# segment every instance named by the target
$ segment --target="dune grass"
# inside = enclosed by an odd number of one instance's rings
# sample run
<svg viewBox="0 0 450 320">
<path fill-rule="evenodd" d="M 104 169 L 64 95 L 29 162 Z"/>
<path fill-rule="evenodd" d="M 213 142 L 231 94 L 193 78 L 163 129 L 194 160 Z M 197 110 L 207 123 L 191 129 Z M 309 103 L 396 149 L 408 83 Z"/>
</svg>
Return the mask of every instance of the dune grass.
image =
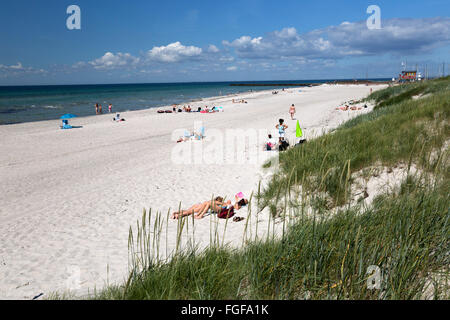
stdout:
<svg viewBox="0 0 450 320">
<path fill-rule="evenodd" d="M 144 270 L 132 274 L 125 285 L 109 287 L 96 295 L 95 299 L 331 299 L 421 299 L 434 273 L 443 274 L 448 280 L 450 222 L 449 217 L 449 184 L 424 185 L 410 176 L 396 194 L 388 194 L 378 197 L 373 207 L 363 212 L 354 209 L 344 210 L 327 220 L 320 217 L 307 218 L 293 226 L 283 239 L 268 238 L 251 244 L 242 250 L 232 250 L 228 248 L 213 247 L 201 252 L 181 252 L 168 263 L 150 265 Z M 380 289 L 376 290 L 367 288 L 368 268 L 372 265 L 379 266 L 381 273 Z M 448 287 L 435 284 L 431 289 L 430 297 L 438 299 L 448 298 Z"/>
<path fill-rule="evenodd" d="M 332 198 L 332 206 L 337 206 L 347 203 L 352 174 L 372 165 L 394 166 L 400 162 L 409 163 L 413 162 L 426 170 L 432 171 L 436 165 L 436 160 L 443 151 L 444 144 L 450 137 L 450 127 L 448 121 L 450 110 L 450 90 L 446 90 L 418 100 L 406 100 L 388 107 L 379 109 L 351 120 L 340 127 L 333 133 L 322 136 L 298 148 L 294 148 L 280 155 L 280 163 L 281 171 L 274 176 L 263 196 L 266 205 L 270 205 L 276 197 L 280 190 L 284 190 L 289 181 L 293 180 L 302 185 L 307 194 L 325 192 Z M 437 152 L 437 157 L 429 158 L 433 151 Z M 378 96 L 384 96 L 382 91 Z M 389 93 L 394 89 L 388 88 Z M 449 77 L 446 83 L 450 83 Z"/>
<path fill-rule="evenodd" d="M 376 103 L 375 109 L 376 109 L 395 104 L 410 99 L 414 96 L 430 94 L 449 90 L 450 82 L 450 76 L 446 76 L 448 77 L 440 78 L 430 81 L 425 81 L 410 83 L 406 83 L 390 87 L 384 90 L 374 92 L 365 99 L 367 101 L 374 100 Z"/>
<path fill-rule="evenodd" d="M 450 299 L 448 282 L 450 259 L 449 165 L 446 143 L 449 137 L 448 119 L 450 95 L 447 78 L 425 84 L 447 89 L 435 92 L 429 97 L 417 100 L 407 99 L 385 106 L 345 124 L 333 132 L 283 153 L 280 158 L 280 169 L 265 189 L 258 193 L 254 202 L 260 204 L 257 209 L 267 206 L 281 207 L 281 217 L 277 218 L 281 223 L 288 210 L 296 219 L 281 236 L 270 235 L 247 244 L 241 249 L 233 249 L 223 246 L 214 238 L 209 248 L 178 251 L 168 262 L 156 259 L 163 219 L 159 215 L 151 225 L 150 215 L 144 214 L 136 236 L 130 231 L 130 263 L 132 271 L 126 283 L 110 286 L 92 295 L 91 299 L 419 299 L 427 298 Z M 353 173 L 373 165 L 392 166 L 403 162 L 408 176 L 395 191 L 378 195 L 370 206 L 350 205 L 348 196 Z M 304 215 L 302 206 L 292 206 L 286 200 L 298 186 L 301 190 L 302 199 L 321 195 L 332 199 L 332 205 L 318 196 L 312 214 Z M 388 101 L 410 89 L 401 87 L 374 93 L 370 98 Z M 373 266 L 380 272 L 379 287 L 370 288 Z M 189 224 L 189 217 L 179 221 L 179 235 Z M 412 163 L 421 169 L 413 175 L 410 171 Z M 341 205 L 337 211 L 330 208 Z M 297 201 L 300 194 L 294 192 Z"/>
</svg>

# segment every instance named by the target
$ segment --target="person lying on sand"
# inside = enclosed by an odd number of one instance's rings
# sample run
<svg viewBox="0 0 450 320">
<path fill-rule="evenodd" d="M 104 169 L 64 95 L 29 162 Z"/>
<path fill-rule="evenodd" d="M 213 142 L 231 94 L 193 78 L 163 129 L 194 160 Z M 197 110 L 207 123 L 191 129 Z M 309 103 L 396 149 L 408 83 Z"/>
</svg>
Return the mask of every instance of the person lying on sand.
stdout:
<svg viewBox="0 0 450 320">
<path fill-rule="evenodd" d="M 231 200 L 227 200 L 227 201 L 223 203 L 222 207 L 228 207 L 228 208 L 232 206 L 236 210 L 238 210 L 243 207 L 247 205 L 248 204 L 248 200 L 244 198 L 239 198 L 236 194 L 235 199 L 236 202 L 232 205 Z"/>
<path fill-rule="evenodd" d="M 180 137 L 177 141 L 177 143 L 188 141 L 192 139 L 194 136 L 195 138 L 195 134 L 194 132 L 190 132 L 186 130 L 185 129 L 184 136 Z"/>
<path fill-rule="evenodd" d="M 248 205 L 248 200 L 244 198 L 240 199 L 239 200 L 237 196 L 236 198 L 236 202 L 233 206 L 235 210 L 238 210 L 247 205 Z M 229 200 L 224 204 L 230 205 L 231 203 L 231 201 Z"/>
<path fill-rule="evenodd" d="M 174 212 L 172 216 L 173 219 L 177 219 L 184 216 L 188 216 L 193 214 L 195 219 L 199 219 L 203 218 L 206 213 L 210 210 L 215 213 L 219 213 L 223 209 L 232 209 L 238 210 L 244 206 L 248 205 L 248 200 L 244 198 L 240 199 L 236 196 L 236 202 L 233 206 L 231 203 L 231 200 L 224 202 L 224 199 L 219 196 L 211 201 L 211 200 L 196 204 L 192 206 L 186 210 L 182 210 L 178 212 Z"/>
<path fill-rule="evenodd" d="M 118 112 L 115 117 L 114 116 L 113 121 L 117 122 L 121 122 L 126 120 L 125 119 L 120 117 L 120 115 Z"/>
<path fill-rule="evenodd" d="M 215 200 L 210 200 L 196 204 L 192 206 L 186 210 L 176 211 L 178 212 L 173 212 L 172 218 L 177 219 L 184 216 L 194 215 L 194 218 L 199 219 L 203 218 L 203 217 L 210 209 L 214 212 L 219 212 L 222 208 L 223 202 L 223 198 L 219 196 L 214 199 Z"/>
</svg>

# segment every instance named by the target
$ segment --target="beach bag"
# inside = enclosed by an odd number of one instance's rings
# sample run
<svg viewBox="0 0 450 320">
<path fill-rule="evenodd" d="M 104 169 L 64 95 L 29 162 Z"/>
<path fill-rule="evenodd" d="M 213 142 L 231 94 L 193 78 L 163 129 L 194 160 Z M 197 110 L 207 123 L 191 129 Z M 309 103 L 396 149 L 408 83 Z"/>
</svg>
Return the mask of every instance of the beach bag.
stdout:
<svg viewBox="0 0 450 320">
<path fill-rule="evenodd" d="M 289 143 L 285 140 L 284 140 L 280 143 L 279 147 L 279 151 L 283 151 L 287 150 L 288 146 L 289 148 Z"/>
<path fill-rule="evenodd" d="M 233 217 L 235 215 L 234 208 L 235 207 L 230 207 L 232 208 L 222 208 L 220 212 L 218 214 L 218 218 L 225 219 Z"/>
</svg>

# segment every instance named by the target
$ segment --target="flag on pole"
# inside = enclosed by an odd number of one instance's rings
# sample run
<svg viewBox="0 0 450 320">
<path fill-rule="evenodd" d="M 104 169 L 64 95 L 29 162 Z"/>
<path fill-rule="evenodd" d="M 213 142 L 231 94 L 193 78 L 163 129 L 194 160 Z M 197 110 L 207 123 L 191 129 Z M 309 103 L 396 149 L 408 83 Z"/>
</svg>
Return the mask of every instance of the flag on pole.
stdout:
<svg viewBox="0 0 450 320">
<path fill-rule="evenodd" d="M 296 131 L 296 136 L 297 138 L 302 137 L 303 133 L 302 135 L 302 131 L 299 124 L 299 120 L 297 120 Z"/>
</svg>

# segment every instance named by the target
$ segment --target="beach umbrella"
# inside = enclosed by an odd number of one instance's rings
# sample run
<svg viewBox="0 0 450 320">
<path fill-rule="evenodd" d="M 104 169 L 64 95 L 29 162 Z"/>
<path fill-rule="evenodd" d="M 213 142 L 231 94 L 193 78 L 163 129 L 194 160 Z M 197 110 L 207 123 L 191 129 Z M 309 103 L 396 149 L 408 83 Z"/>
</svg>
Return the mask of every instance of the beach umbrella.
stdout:
<svg viewBox="0 0 450 320">
<path fill-rule="evenodd" d="M 297 120 L 296 131 L 296 136 L 297 138 L 302 137 L 303 133 L 302 135 L 302 131 L 299 124 L 299 120 Z"/>
<path fill-rule="evenodd" d="M 59 119 L 68 119 L 73 118 L 78 116 L 71 114 L 70 114 L 65 114 Z"/>
</svg>

